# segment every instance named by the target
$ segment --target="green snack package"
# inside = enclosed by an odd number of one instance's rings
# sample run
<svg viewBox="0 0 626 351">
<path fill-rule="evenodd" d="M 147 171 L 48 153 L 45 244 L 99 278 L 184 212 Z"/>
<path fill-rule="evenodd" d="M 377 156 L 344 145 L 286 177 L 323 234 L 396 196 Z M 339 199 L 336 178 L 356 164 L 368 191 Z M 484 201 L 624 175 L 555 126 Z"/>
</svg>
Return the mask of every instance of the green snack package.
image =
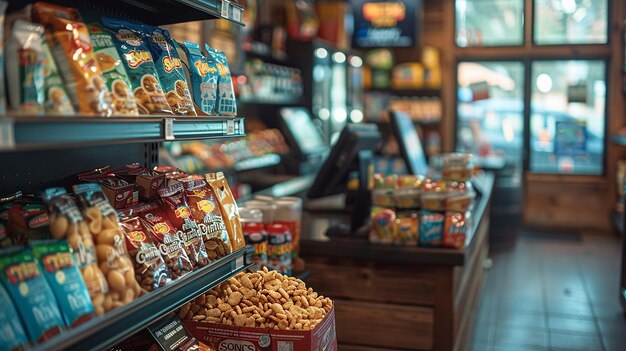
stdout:
<svg viewBox="0 0 626 351">
<path fill-rule="evenodd" d="M 44 59 L 43 63 L 44 85 L 44 110 L 47 115 L 74 115 L 75 113 L 70 100 L 68 96 L 62 79 L 49 47 L 45 39 L 43 39 L 43 44 Z"/>
<path fill-rule="evenodd" d="M 63 326 L 63 320 L 53 293 L 43 275 L 35 258 L 30 250 L 16 247 L 16 248 L 0 251 L 0 279 L 6 288 L 16 307 L 32 343 L 41 343 L 60 333 Z"/>
<path fill-rule="evenodd" d="M 68 245 L 67 241 L 63 240 L 59 241 L 48 240 L 46 241 L 35 241 L 31 242 L 32 251 L 35 257 L 39 260 L 43 273 L 59 304 L 66 326 L 71 327 L 75 327 L 94 317 L 94 310 L 88 291 Z"/>
<path fill-rule="evenodd" d="M 129 78 L 110 34 L 106 32 L 102 26 L 98 23 L 89 23 L 88 29 L 94 49 L 95 55 L 104 77 L 108 88 L 111 93 L 114 107 L 114 115 L 139 115 L 138 108 L 130 86 Z"/>
</svg>

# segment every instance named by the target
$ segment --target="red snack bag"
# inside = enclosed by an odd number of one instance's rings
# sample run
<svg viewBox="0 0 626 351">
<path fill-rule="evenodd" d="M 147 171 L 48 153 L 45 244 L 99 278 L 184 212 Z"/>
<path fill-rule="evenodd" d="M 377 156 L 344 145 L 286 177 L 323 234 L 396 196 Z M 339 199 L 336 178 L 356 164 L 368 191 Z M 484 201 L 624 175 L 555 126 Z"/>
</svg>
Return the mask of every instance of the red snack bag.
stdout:
<svg viewBox="0 0 626 351">
<path fill-rule="evenodd" d="M 183 182 L 185 193 L 193 219 L 197 222 L 210 260 L 214 260 L 223 257 L 232 252 L 232 248 L 230 242 L 228 234 L 219 205 L 211 188 L 209 187 L 204 179 L 191 179 Z"/>
<path fill-rule="evenodd" d="M 171 282 L 171 277 L 168 268 L 154 239 L 143 225 L 138 217 L 131 217 L 123 220 L 120 225 L 125 235 L 125 242 L 127 250 L 132 259 L 135 270 L 135 277 L 141 288 L 147 291 L 152 291 Z"/>
<path fill-rule="evenodd" d="M 468 225 L 466 216 L 464 214 L 455 212 L 447 212 L 445 216 L 445 223 L 444 228 L 443 243 L 444 247 L 454 248 L 462 250 L 465 246 L 466 237 L 467 229 Z"/>
<path fill-rule="evenodd" d="M 170 222 L 162 209 L 158 208 L 149 210 L 141 214 L 141 220 L 145 227 L 149 229 L 150 233 L 158 244 L 159 249 L 170 272 L 172 279 L 176 279 L 181 276 L 193 270 L 193 266 L 184 249 L 183 242 L 178 235 L 174 227 Z"/>
<path fill-rule="evenodd" d="M 191 215 L 191 211 L 186 200 L 182 184 L 179 183 L 171 186 L 159 189 L 158 191 L 164 203 L 164 208 L 168 218 L 177 230 L 177 234 L 183 241 L 185 251 L 190 259 L 194 269 L 206 266 L 209 262 L 208 257 L 204 243 L 202 239 L 200 230 L 197 224 Z"/>
</svg>

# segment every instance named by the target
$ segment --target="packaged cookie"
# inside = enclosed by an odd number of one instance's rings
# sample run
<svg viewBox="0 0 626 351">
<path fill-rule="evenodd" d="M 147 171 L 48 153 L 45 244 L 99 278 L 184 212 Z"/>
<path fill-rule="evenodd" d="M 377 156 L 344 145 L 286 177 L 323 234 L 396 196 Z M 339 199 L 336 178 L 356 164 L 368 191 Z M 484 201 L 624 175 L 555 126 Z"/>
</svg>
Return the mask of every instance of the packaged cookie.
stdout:
<svg viewBox="0 0 626 351">
<path fill-rule="evenodd" d="M 209 259 L 212 261 L 222 257 L 232 252 L 232 249 L 227 231 L 220 208 L 213 191 L 207 184 L 205 180 L 187 180 L 182 182 L 184 187 L 192 217 L 198 224 L 207 252 Z"/>
<path fill-rule="evenodd" d="M 209 262 L 208 257 L 200 230 L 192 215 L 186 199 L 182 184 L 180 183 L 171 186 L 160 188 L 158 191 L 164 204 L 163 208 L 167 214 L 168 218 L 177 230 L 177 234 L 183 241 L 185 251 L 190 259 L 194 269 L 206 266 Z"/>
<path fill-rule="evenodd" d="M 40 264 L 43 274 L 47 281 L 55 296 L 63 316 L 66 326 L 71 327 L 75 327 L 93 318 L 94 314 L 94 309 L 88 292 L 79 269 L 76 264 L 67 241 L 63 240 L 58 241 L 48 240 L 46 241 L 35 241 L 30 243 L 33 254 Z"/>
<path fill-rule="evenodd" d="M 135 278 L 134 266 L 126 250 L 124 235 L 119 225 L 116 213 L 98 184 L 92 183 L 74 185 L 73 189 L 80 202 L 83 216 L 96 245 L 96 253 L 99 267 L 106 278 L 109 288 L 109 292 L 105 294 L 104 307 L 107 312 L 131 302 L 141 294 L 141 289 Z"/>
<path fill-rule="evenodd" d="M 78 112 L 85 114 L 94 114 L 108 116 L 113 115 L 113 107 L 110 94 L 106 86 L 104 78 L 95 56 L 87 27 L 81 20 L 78 11 L 72 8 L 63 7 L 41 2 L 32 5 L 32 15 L 35 20 L 44 25 L 48 44 L 61 72 L 68 93 Z"/>
<path fill-rule="evenodd" d="M 216 114 L 220 116 L 237 116 L 237 109 L 231 74 L 226 56 L 224 52 L 212 48 L 207 44 L 204 45 L 207 52 L 216 62 L 218 70 L 218 77 L 217 100 L 215 110 Z"/>
<path fill-rule="evenodd" d="M 42 197 L 48 206 L 50 235 L 54 239 L 58 240 L 63 239 L 67 240 L 69 245 L 72 249 L 75 261 L 80 271 L 92 302 L 96 315 L 103 315 L 105 312 L 104 306 L 105 294 L 108 293 L 108 285 L 104 276 L 97 263 L 96 249 L 88 226 L 84 221 L 81 213 L 74 201 L 66 192 L 64 188 L 49 188 L 43 193 Z"/>
<path fill-rule="evenodd" d="M 125 241 L 127 250 L 133 261 L 136 280 L 145 291 L 152 291 L 171 282 L 171 277 L 167 266 L 155 241 L 143 225 L 138 217 L 131 217 L 122 220 L 120 224 L 125 235 Z"/>
<path fill-rule="evenodd" d="M 182 45 L 188 60 L 191 78 L 192 90 L 192 94 L 194 102 L 205 114 L 214 116 L 217 97 L 218 76 L 219 76 L 216 60 L 203 56 L 199 45 L 191 42 L 185 41 Z"/>
<path fill-rule="evenodd" d="M 44 70 L 44 110 L 47 115 L 56 115 L 71 116 L 75 113 L 70 100 L 65 89 L 65 86 L 46 40 L 44 39 L 43 47 L 44 53 L 44 60 L 43 64 Z"/>
<path fill-rule="evenodd" d="M 108 17 L 102 17 L 104 27 L 111 35 L 116 48 L 122 60 L 130 81 L 132 91 L 140 114 L 173 114 L 168 104 L 157 75 L 155 64 L 149 50 L 148 45 L 141 36 L 141 25 L 116 18 Z"/>
<path fill-rule="evenodd" d="M 175 114 L 180 115 L 196 116 L 196 114 L 184 68 L 179 57 L 170 34 L 167 30 L 145 25 L 145 33 L 155 64 L 158 76 L 170 107 Z"/>
<path fill-rule="evenodd" d="M 42 41 L 42 36 L 44 30 L 42 26 L 31 23 L 18 19 L 13 24 L 12 31 L 7 43 L 7 75 L 9 99 L 11 109 L 17 113 L 29 115 L 41 115 L 45 112 L 43 108 L 44 100 L 44 62 L 45 56 Z"/>
<path fill-rule="evenodd" d="M 215 173 L 209 173 L 205 175 L 207 183 L 214 193 L 222 214 L 224 222 L 226 226 L 231 244 L 232 250 L 237 250 L 246 246 L 242 228 L 237 204 L 226 179 L 222 172 Z"/>
<path fill-rule="evenodd" d="M 0 279 L 6 288 L 9 295 L 13 301 L 23 322 L 31 342 L 36 343 L 41 343 L 60 333 L 63 328 L 63 320 L 53 293 L 46 281 L 35 258 L 29 249 L 15 248 L 0 252 Z"/>
<path fill-rule="evenodd" d="M 141 213 L 140 218 L 145 226 L 158 244 L 159 249 L 170 272 L 172 279 L 176 279 L 187 273 L 193 271 L 193 266 L 184 248 L 184 243 L 178 235 L 174 227 L 167 218 L 167 216 L 161 208 L 154 208 Z"/>
<path fill-rule="evenodd" d="M 3 332 L 0 333 L 0 343 L 2 350 L 13 351 L 24 350 L 28 344 L 28 339 L 20 321 L 15 307 L 4 287 L 0 283 L 0 306 L 3 306 L 0 310 L 0 328 Z"/>
<path fill-rule="evenodd" d="M 139 114 L 136 102 L 130 87 L 130 82 L 126 71 L 110 34 L 98 23 L 89 23 L 88 28 L 92 43 L 94 48 L 95 56 L 101 69 L 106 82 L 107 87 L 111 94 L 115 115 L 137 115 Z"/>
</svg>

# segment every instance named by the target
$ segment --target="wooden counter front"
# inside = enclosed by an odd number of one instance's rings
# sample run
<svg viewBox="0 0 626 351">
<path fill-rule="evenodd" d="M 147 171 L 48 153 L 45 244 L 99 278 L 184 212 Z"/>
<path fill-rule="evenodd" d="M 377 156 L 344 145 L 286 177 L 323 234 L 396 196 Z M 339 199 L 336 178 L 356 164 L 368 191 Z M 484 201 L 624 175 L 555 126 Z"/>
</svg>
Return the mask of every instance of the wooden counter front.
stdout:
<svg viewBox="0 0 626 351">
<path fill-rule="evenodd" d="M 474 225 L 469 233 L 465 251 L 433 248 L 403 247 L 369 244 L 366 238 L 334 238 L 330 240 L 304 240 L 301 245 L 301 253 L 307 264 L 307 269 L 311 273 L 306 283 L 322 294 L 331 297 L 335 302 L 338 343 L 341 351 L 439 350 L 466 350 L 472 328 L 483 279 L 483 262 L 488 253 L 489 207 L 493 178 L 490 174 L 481 179 L 481 197 L 475 209 Z"/>
</svg>

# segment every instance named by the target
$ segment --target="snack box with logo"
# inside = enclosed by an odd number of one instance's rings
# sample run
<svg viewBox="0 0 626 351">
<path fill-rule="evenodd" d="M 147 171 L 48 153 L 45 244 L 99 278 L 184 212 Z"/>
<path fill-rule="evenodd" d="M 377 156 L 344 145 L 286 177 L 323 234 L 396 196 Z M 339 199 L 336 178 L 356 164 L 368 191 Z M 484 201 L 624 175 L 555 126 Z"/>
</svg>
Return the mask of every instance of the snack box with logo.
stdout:
<svg viewBox="0 0 626 351">
<path fill-rule="evenodd" d="M 295 351 L 334 351 L 338 350 L 336 336 L 334 307 L 313 330 L 307 331 L 285 330 L 278 330 L 261 328 L 243 327 L 223 324 L 188 321 L 183 322 L 192 335 L 201 342 L 209 346 L 210 350 L 223 351 L 280 351 L 284 350 Z"/>
</svg>

